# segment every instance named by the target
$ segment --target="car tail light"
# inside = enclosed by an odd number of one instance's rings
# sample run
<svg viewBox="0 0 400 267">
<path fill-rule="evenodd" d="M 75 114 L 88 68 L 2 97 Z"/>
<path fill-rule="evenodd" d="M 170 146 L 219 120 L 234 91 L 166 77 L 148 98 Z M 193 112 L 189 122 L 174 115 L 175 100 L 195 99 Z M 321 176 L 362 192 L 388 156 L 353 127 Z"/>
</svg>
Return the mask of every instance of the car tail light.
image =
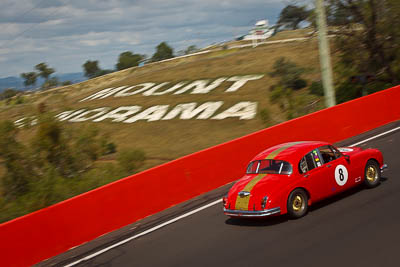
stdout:
<svg viewBox="0 0 400 267">
<path fill-rule="evenodd" d="M 225 208 L 228 201 L 228 199 L 225 195 L 222 199 L 223 205 L 224 209 Z"/>
</svg>

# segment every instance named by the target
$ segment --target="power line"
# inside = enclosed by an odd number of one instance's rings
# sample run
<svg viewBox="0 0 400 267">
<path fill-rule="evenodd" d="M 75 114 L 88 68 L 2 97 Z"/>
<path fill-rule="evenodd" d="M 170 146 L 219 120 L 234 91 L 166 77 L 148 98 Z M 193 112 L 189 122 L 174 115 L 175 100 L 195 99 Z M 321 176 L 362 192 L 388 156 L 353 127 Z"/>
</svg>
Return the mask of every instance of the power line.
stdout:
<svg viewBox="0 0 400 267">
<path fill-rule="evenodd" d="M 21 18 L 22 16 L 22 18 L 26 16 L 26 15 L 30 13 L 34 10 L 38 8 L 44 1 L 47 1 L 45 0 L 41 0 L 40 2 L 31 8 L 20 15 L 14 17 L 16 17 Z M 8 24 L 4 29 L 3 27 L 3 31 L 7 30 L 9 28 Z"/>
<path fill-rule="evenodd" d="M 38 4 L 33 7 L 25 12 L 21 15 L 18 17 L 23 17 L 37 8 L 45 1 L 47 0 L 41 0 Z"/>
<path fill-rule="evenodd" d="M 2 45 L 0 45 L 0 48 L 5 48 L 9 45 L 15 41 L 27 32 L 30 31 L 37 26 L 41 24 L 41 22 L 37 22 L 37 23 L 31 25 L 31 26 L 15 35 L 13 38 L 7 41 Z M 42 3 L 47 0 L 41 0 L 38 4 L 30 9 L 24 13 L 23 14 L 22 16 L 24 16 L 31 12 L 35 9 L 39 7 L 41 3 Z M 52 13 L 51 13 L 44 17 L 44 20 L 46 20 L 52 16 L 52 15 L 56 14 L 58 10 L 56 10 Z M 68 1 L 70 0 L 65 0 Z"/>
</svg>

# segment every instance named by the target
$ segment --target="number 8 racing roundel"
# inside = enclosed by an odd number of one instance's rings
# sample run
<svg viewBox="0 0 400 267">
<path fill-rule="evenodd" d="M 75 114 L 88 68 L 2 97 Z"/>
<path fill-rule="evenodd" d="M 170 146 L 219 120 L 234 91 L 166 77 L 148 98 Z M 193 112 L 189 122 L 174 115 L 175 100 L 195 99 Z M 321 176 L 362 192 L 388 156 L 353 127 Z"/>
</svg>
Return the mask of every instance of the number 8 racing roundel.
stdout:
<svg viewBox="0 0 400 267">
<path fill-rule="evenodd" d="M 345 185 L 348 179 L 348 173 L 347 168 L 343 165 L 338 165 L 335 170 L 335 177 L 336 183 L 340 186 L 341 186 Z"/>
</svg>

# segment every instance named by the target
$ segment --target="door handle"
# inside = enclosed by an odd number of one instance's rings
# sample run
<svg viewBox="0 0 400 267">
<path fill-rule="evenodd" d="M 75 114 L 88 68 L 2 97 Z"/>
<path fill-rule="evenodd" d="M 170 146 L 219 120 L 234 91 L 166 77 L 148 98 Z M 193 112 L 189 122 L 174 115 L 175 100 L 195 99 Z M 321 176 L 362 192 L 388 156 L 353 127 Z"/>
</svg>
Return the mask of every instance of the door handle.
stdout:
<svg viewBox="0 0 400 267">
<path fill-rule="evenodd" d="M 332 166 L 333 165 L 329 164 L 327 166 L 328 168 Z"/>
<path fill-rule="evenodd" d="M 309 174 L 306 174 L 302 177 L 306 178 L 309 177 Z"/>
</svg>

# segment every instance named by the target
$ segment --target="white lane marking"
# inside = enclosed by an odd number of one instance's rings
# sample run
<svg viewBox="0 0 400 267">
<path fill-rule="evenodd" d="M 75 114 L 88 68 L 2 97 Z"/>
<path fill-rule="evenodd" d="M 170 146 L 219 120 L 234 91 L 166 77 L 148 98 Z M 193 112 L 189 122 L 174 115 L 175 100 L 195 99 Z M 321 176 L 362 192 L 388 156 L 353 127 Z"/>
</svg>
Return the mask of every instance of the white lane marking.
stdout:
<svg viewBox="0 0 400 267">
<path fill-rule="evenodd" d="M 170 220 L 161 224 L 136 235 L 121 241 L 108 247 L 98 251 L 79 260 L 64 266 L 66 267 L 70 267 L 93 258 L 103 253 L 121 245 L 157 230 L 175 222 L 179 220 L 194 214 L 200 211 L 220 203 L 223 199 L 219 199 L 206 205 L 191 211 L 187 213 Z M 348 147 L 353 147 L 377 138 L 384 135 L 400 129 L 399 127 L 393 129 L 377 135 L 351 145 Z"/>
<path fill-rule="evenodd" d="M 215 205 L 223 201 L 221 200 L 223 199 L 219 199 L 206 205 L 196 209 L 163 223 L 147 230 L 138 234 L 128 238 L 96 252 L 81 259 L 67 265 L 65 265 L 65 267 L 69 267 L 90 259 L 95 257 L 107 251 L 126 243 L 130 241 L 157 230 L 168 225 L 173 223 L 179 220 L 192 215 L 200 211 Z"/>
<path fill-rule="evenodd" d="M 382 133 L 366 139 L 364 140 L 351 145 L 348 147 L 353 147 L 364 143 L 377 138 L 379 137 L 395 131 L 400 129 L 400 127 L 399 127 L 392 129 Z"/>
</svg>

